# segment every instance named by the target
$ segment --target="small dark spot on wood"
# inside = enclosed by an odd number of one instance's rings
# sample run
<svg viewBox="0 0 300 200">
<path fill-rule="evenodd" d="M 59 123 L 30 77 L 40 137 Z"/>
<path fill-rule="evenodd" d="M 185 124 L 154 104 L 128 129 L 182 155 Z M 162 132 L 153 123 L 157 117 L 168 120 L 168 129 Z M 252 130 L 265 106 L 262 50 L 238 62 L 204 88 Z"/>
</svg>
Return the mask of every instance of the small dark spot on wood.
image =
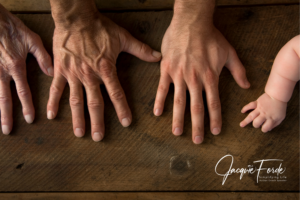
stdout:
<svg viewBox="0 0 300 200">
<path fill-rule="evenodd" d="M 43 144 L 44 139 L 40 137 L 38 139 L 37 137 L 36 144 L 39 145 Z"/>
<path fill-rule="evenodd" d="M 266 145 L 269 147 L 273 145 L 273 142 L 271 142 Z"/>
<path fill-rule="evenodd" d="M 145 0 L 137 0 L 141 3 L 145 3 L 147 1 Z"/>
<path fill-rule="evenodd" d="M 22 163 L 18 165 L 17 164 L 16 169 L 21 169 L 23 167 L 24 163 Z"/>
<path fill-rule="evenodd" d="M 188 170 L 188 166 L 186 161 L 185 160 L 181 160 L 177 159 L 179 160 L 174 160 L 174 162 L 172 164 L 172 170 L 174 170 L 180 173 L 183 173 Z"/>
<path fill-rule="evenodd" d="M 170 171 L 171 175 L 187 176 L 187 175 L 192 174 L 192 166 L 190 161 L 187 155 L 179 155 L 177 156 L 173 156 L 170 160 Z"/>
<path fill-rule="evenodd" d="M 28 144 L 29 141 L 27 136 L 26 138 L 25 136 L 24 141 L 24 142 Z"/>
<path fill-rule="evenodd" d="M 140 32 L 140 33 L 144 34 L 150 31 L 151 27 L 149 22 L 147 21 L 142 21 L 138 22 L 138 29 Z"/>
<path fill-rule="evenodd" d="M 251 18 L 252 16 L 253 18 L 254 12 L 250 10 L 246 10 L 243 15 L 241 19 L 242 20 L 247 20 Z"/>
</svg>

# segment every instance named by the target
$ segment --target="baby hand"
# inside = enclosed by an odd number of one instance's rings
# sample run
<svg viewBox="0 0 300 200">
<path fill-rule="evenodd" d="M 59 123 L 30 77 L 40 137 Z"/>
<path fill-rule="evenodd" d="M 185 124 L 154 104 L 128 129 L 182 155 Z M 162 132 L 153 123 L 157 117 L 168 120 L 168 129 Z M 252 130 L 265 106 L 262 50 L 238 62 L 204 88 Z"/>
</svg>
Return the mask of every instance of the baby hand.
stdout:
<svg viewBox="0 0 300 200">
<path fill-rule="evenodd" d="M 286 113 L 287 103 L 285 102 L 280 101 L 273 98 L 266 93 L 265 93 L 259 97 L 256 101 L 250 103 L 243 107 L 244 108 L 240 111 L 243 113 L 247 112 L 246 111 L 254 109 L 240 124 L 241 127 L 244 127 L 248 124 L 253 121 L 253 127 L 258 128 L 262 125 L 262 132 L 266 133 L 266 132 L 270 131 L 275 127 L 279 125 L 284 119 L 286 115 Z"/>
</svg>

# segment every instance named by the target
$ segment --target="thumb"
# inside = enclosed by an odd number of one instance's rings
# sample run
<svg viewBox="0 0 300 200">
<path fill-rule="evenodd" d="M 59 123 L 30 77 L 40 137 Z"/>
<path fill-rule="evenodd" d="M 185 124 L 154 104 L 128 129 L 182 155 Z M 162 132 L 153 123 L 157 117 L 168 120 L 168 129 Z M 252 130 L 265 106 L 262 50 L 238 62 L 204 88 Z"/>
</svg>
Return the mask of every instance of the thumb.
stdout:
<svg viewBox="0 0 300 200">
<path fill-rule="evenodd" d="M 237 83 L 240 87 L 246 89 L 250 87 L 250 84 L 246 76 L 246 71 L 240 60 L 237 55 L 235 50 L 231 47 L 229 51 L 228 59 L 226 64 L 225 65 L 231 73 L 233 77 Z"/>
<path fill-rule="evenodd" d="M 53 76 L 54 74 L 52 62 L 51 58 L 47 51 L 45 49 L 42 42 L 41 38 L 35 33 L 31 32 L 28 38 L 29 52 L 34 55 L 35 59 L 36 58 L 39 65 L 41 69 L 45 74 L 49 76 Z"/>
<path fill-rule="evenodd" d="M 163 55 L 159 52 L 154 50 L 150 47 L 147 44 L 143 43 L 132 36 L 128 31 L 124 30 L 121 32 L 123 33 L 123 37 L 121 37 L 121 42 L 123 47 L 122 51 L 129 53 L 137 57 L 142 60 L 149 62 L 157 62 L 161 60 L 162 56 Z"/>
</svg>

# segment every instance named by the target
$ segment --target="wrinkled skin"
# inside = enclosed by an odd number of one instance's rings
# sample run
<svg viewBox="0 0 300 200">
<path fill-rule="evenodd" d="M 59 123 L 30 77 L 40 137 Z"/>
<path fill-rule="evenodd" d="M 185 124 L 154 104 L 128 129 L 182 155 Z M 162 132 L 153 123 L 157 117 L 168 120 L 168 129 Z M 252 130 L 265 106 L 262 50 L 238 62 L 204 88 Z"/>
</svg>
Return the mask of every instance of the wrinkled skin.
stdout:
<svg viewBox="0 0 300 200">
<path fill-rule="evenodd" d="M 161 54 L 153 50 L 148 46 L 135 39 L 124 29 L 120 27 L 99 13 L 96 13 L 95 16 L 91 17 L 82 24 L 77 23 L 76 26 L 69 22 L 67 25 L 61 24 L 56 24 L 53 40 L 54 64 L 54 78 L 50 90 L 50 94 L 47 109 L 47 114 L 49 119 L 53 119 L 57 114 L 60 99 L 66 83 L 70 85 L 70 104 L 72 115 L 74 134 L 78 137 L 82 137 L 85 133 L 85 128 L 83 90 L 83 86 L 86 92 L 88 108 L 91 120 L 92 137 L 94 141 L 99 141 L 103 139 L 105 131 L 104 118 L 104 104 L 100 89 L 100 84 L 104 84 L 117 113 L 119 120 L 124 127 L 129 126 L 132 120 L 132 115 L 123 90 L 118 79 L 116 69 L 116 60 L 120 52 L 124 51 L 134 55 L 143 60 L 150 62 L 158 62 L 161 58 Z"/>
<path fill-rule="evenodd" d="M 270 131 L 275 127 L 279 125 L 284 119 L 286 115 L 287 104 L 286 102 L 282 102 L 271 97 L 266 93 L 262 94 L 257 100 L 250 103 L 243 107 L 242 111 L 240 112 L 244 113 L 250 110 L 253 110 L 240 124 L 241 127 L 245 127 L 245 126 L 253 121 L 253 127 L 257 128 L 261 127 L 262 132 L 266 133 L 266 132 Z"/>
<path fill-rule="evenodd" d="M 211 132 L 215 135 L 220 134 L 222 125 L 221 106 L 218 89 L 219 76 L 224 65 L 229 69 L 239 86 L 246 89 L 250 87 L 250 83 L 247 81 L 245 70 L 234 49 L 212 23 L 201 25 L 201 21 L 189 22 L 189 17 L 185 17 L 185 13 L 181 16 L 174 17 L 163 38 L 161 51 L 163 56 L 161 63 L 161 75 L 156 97 L 153 113 L 157 116 L 162 115 L 165 100 L 167 95 L 170 83 L 173 82 L 175 87 L 175 91 L 173 113 L 173 120 L 172 131 L 174 135 L 178 136 L 182 134 L 184 123 L 184 117 L 186 102 L 186 90 L 189 90 L 191 99 L 192 134 L 192 139 L 195 144 L 199 144 L 203 142 L 204 138 L 204 108 L 202 96 L 202 91 L 205 90 L 206 94 L 210 120 L 210 126 Z"/>
<path fill-rule="evenodd" d="M 40 37 L 25 26 L 20 19 L 8 12 L 4 7 L 0 5 L 0 98 L 1 120 L 2 130 L 3 134 L 9 134 L 11 131 L 13 126 L 12 111 L 12 100 L 10 88 L 10 81 L 14 79 L 19 98 L 22 104 L 23 115 L 27 123 L 32 123 L 35 116 L 35 112 L 29 86 L 27 82 L 26 65 L 25 61 L 28 53 L 32 53 L 36 58 L 40 67 L 45 74 L 49 76 L 53 76 L 53 68 L 51 58 L 44 48 Z"/>
</svg>

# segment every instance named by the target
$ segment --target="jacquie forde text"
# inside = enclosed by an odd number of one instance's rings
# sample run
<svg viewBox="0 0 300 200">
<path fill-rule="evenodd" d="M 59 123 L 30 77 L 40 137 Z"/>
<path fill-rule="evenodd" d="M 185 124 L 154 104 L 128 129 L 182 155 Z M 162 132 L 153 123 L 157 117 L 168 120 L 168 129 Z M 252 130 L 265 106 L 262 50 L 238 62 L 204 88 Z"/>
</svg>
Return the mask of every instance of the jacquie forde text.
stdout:
<svg viewBox="0 0 300 200">
<path fill-rule="evenodd" d="M 260 164 L 259 168 L 253 167 L 253 165 L 248 165 L 248 168 L 236 168 L 236 169 L 232 167 L 233 165 L 234 159 L 232 155 L 225 155 L 218 161 L 215 167 L 215 173 L 220 176 L 223 176 L 223 179 L 222 184 L 223 186 L 228 177 L 229 176 L 235 173 L 239 173 L 240 175 L 240 180 L 241 180 L 244 174 L 255 174 L 253 173 L 257 172 L 257 184 L 258 182 L 259 175 L 261 171 L 266 171 L 268 175 L 269 174 L 271 173 L 273 174 L 277 174 L 277 176 L 284 173 L 286 169 L 286 168 L 281 168 L 283 160 L 279 159 L 265 159 L 254 161 L 252 162 L 255 163 L 260 163 Z M 225 174 L 222 174 L 218 173 L 217 168 L 220 162 L 227 157 L 231 157 L 232 160 L 228 170 Z M 264 162 L 268 162 L 270 161 L 278 161 L 279 166 L 277 168 L 271 167 L 273 168 L 263 168 L 263 166 Z"/>
</svg>

